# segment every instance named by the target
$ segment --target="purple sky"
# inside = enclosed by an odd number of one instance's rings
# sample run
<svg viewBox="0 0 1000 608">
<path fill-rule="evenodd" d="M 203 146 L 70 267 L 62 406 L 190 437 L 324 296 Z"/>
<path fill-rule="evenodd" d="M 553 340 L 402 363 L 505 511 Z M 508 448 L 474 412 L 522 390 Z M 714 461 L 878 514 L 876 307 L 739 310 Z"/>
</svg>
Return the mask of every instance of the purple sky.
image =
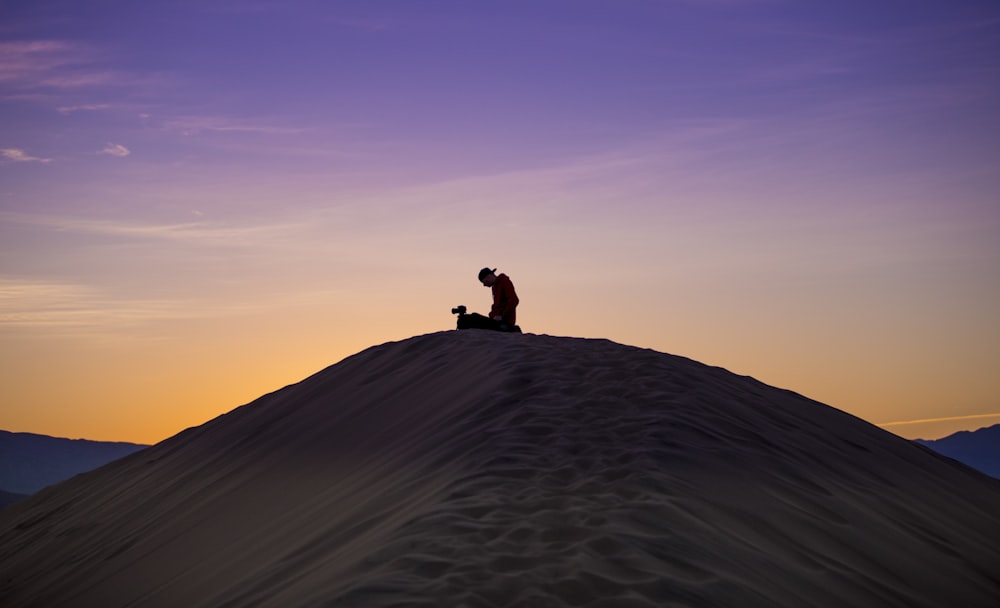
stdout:
<svg viewBox="0 0 1000 608">
<path fill-rule="evenodd" d="M 4 362 L 1 428 L 153 442 L 377 342 L 452 327 L 446 309 L 461 302 L 480 309 L 487 295 L 473 279 L 484 263 L 510 273 L 522 294 L 522 324 L 531 332 L 608 338 L 696 358 L 796 390 L 878 423 L 971 416 L 970 428 L 1000 412 L 1000 320 L 1000 3 L 989 1 L 887 1 L 811 2 L 771 0 L 431 2 L 37 1 L 4 2 L 0 13 L 0 361 Z M 150 392 L 188 403 L 181 416 L 166 422 L 137 404 Z M 226 348 L 251 334 L 260 337 L 253 349 Z M 188 392 L 175 395 L 172 378 L 187 378 Z M 50 374 L 63 379 L 58 390 L 37 379 Z M 132 367 L 140 383 L 119 382 Z"/>
</svg>

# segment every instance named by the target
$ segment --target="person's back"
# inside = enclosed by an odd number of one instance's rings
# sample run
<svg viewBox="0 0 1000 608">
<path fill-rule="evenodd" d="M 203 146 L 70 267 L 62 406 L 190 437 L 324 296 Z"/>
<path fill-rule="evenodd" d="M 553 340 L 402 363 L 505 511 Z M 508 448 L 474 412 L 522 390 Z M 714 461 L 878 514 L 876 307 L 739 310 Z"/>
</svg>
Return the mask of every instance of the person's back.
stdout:
<svg viewBox="0 0 1000 608">
<path fill-rule="evenodd" d="M 497 275 L 491 286 L 493 297 L 493 304 L 490 315 L 493 320 L 497 320 L 510 326 L 516 325 L 516 310 L 519 300 L 511 280 L 506 274 L 501 273 L 498 277 Z"/>
</svg>

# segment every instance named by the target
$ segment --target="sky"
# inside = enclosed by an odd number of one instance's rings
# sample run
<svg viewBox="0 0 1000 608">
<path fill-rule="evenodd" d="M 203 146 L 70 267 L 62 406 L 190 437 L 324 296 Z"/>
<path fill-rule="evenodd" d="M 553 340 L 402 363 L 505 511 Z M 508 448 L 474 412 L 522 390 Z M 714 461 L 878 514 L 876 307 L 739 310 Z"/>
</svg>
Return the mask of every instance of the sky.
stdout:
<svg viewBox="0 0 1000 608">
<path fill-rule="evenodd" d="M 1000 422 L 1000 5 L 994 0 L 514 0 L 508 1 L 322 0 L 6 0 L 0 3 L 0 429 L 69 437 L 154 443 L 298 380 L 372 345 L 454 328 L 453 305 L 486 312 L 491 298 L 475 277 L 487 265 L 511 276 L 520 297 L 518 322 L 527 333 L 602 338 L 688 357 L 804 394 L 908 438 L 931 438 Z"/>
</svg>

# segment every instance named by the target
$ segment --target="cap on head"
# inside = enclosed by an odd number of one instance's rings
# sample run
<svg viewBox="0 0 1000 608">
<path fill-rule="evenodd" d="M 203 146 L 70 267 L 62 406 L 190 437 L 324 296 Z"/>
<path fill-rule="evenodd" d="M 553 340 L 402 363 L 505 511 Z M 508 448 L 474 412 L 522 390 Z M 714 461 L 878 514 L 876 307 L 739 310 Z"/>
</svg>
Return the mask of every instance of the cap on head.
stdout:
<svg viewBox="0 0 1000 608">
<path fill-rule="evenodd" d="M 479 281 L 481 281 L 490 274 L 495 273 L 496 269 L 492 269 L 485 267 L 479 271 L 478 276 Z"/>
</svg>

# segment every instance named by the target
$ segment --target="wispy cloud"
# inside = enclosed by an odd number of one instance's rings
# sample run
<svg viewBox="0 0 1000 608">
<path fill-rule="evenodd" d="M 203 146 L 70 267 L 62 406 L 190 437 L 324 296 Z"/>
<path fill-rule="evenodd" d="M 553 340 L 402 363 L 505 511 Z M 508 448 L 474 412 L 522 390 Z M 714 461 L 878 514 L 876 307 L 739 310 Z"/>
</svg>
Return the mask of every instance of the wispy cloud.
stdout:
<svg viewBox="0 0 1000 608">
<path fill-rule="evenodd" d="M 123 145 L 109 142 L 103 149 L 99 151 L 99 154 L 108 155 L 118 157 L 125 157 L 130 155 L 130 150 Z"/>
<path fill-rule="evenodd" d="M 184 116 L 167 120 L 162 124 L 165 129 L 179 132 L 184 135 L 196 135 L 203 132 L 230 132 L 253 133 L 276 135 L 284 135 L 301 133 L 306 130 L 302 128 L 263 124 L 248 120 L 214 116 Z"/>
<path fill-rule="evenodd" d="M 0 42 L 0 83 L 9 84 L 18 84 L 35 83 L 46 78 L 61 68 L 81 62 L 79 57 L 68 43 L 51 40 L 36 40 L 34 41 L 14 41 Z"/>
<path fill-rule="evenodd" d="M 24 91 L 51 88 L 72 88 L 98 84 L 105 84 L 114 80 L 114 75 L 108 70 L 98 68 L 93 65 L 93 53 L 88 49 L 79 45 L 57 40 L 0 41 L 0 82 L 7 87 Z"/>
<path fill-rule="evenodd" d="M 162 79 L 156 75 L 139 75 L 109 65 L 106 57 L 98 49 L 81 43 L 58 40 L 23 40 L 0 42 L 0 85 L 5 89 L 3 99 L 51 101 L 71 93 L 75 94 L 80 90 L 97 87 L 139 85 L 147 86 L 159 83 Z M 105 109 L 106 104 L 72 103 L 63 103 L 57 108 L 60 113 L 71 113 L 75 111 Z"/>
<path fill-rule="evenodd" d="M 58 112 L 65 115 L 72 114 L 77 112 L 92 111 L 97 111 L 109 109 L 113 107 L 109 104 L 82 104 L 84 105 L 62 106 L 56 109 Z"/>
<path fill-rule="evenodd" d="M 301 223 L 277 223 L 242 225 L 232 225 L 203 221 L 180 223 L 131 222 L 118 220 L 97 220 L 68 217 L 0 212 L 0 222 L 40 227 L 62 232 L 71 232 L 115 237 L 166 240 L 211 246 L 258 247 L 262 241 L 294 240 L 295 231 L 302 227 Z"/>
<path fill-rule="evenodd" d="M 7 162 L 32 162 L 47 163 L 51 162 L 51 159 L 32 156 L 20 149 L 14 148 L 5 148 L 0 150 L 0 157 Z"/>
<path fill-rule="evenodd" d="M 1000 412 L 994 413 L 946 417 L 908 420 L 876 424 L 880 427 L 889 427 L 930 423 L 956 421 L 995 418 L 1000 418 Z"/>
<path fill-rule="evenodd" d="M 108 297 L 95 288 L 79 284 L 47 281 L 0 278 L 0 328 L 18 328 L 80 330 L 103 328 L 128 328 L 140 323 L 161 319 L 170 319 L 189 314 L 191 310 L 198 310 L 187 303 L 162 300 L 116 300 Z"/>
<path fill-rule="evenodd" d="M 0 331 L 31 330 L 39 335 L 102 338 L 121 336 L 137 337 L 135 329 L 162 321 L 192 320 L 225 317 L 241 314 L 252 314 L 293 306 L 303 301 L 326 300 L 337 297 L 338 293 L 335 289 L 322 289 L 304 292 L 279 293 L 251 300 L 226 298 L 216 295 L 216 299 L 183 297 L 171 298 L 129 298 L 115 297 L 101 289 L 83 284 L 37 279 L 0 277 Z M 154 339 L 168 336 L 154 332 L 143 332 L 144 337 Z"/>
</svg>

